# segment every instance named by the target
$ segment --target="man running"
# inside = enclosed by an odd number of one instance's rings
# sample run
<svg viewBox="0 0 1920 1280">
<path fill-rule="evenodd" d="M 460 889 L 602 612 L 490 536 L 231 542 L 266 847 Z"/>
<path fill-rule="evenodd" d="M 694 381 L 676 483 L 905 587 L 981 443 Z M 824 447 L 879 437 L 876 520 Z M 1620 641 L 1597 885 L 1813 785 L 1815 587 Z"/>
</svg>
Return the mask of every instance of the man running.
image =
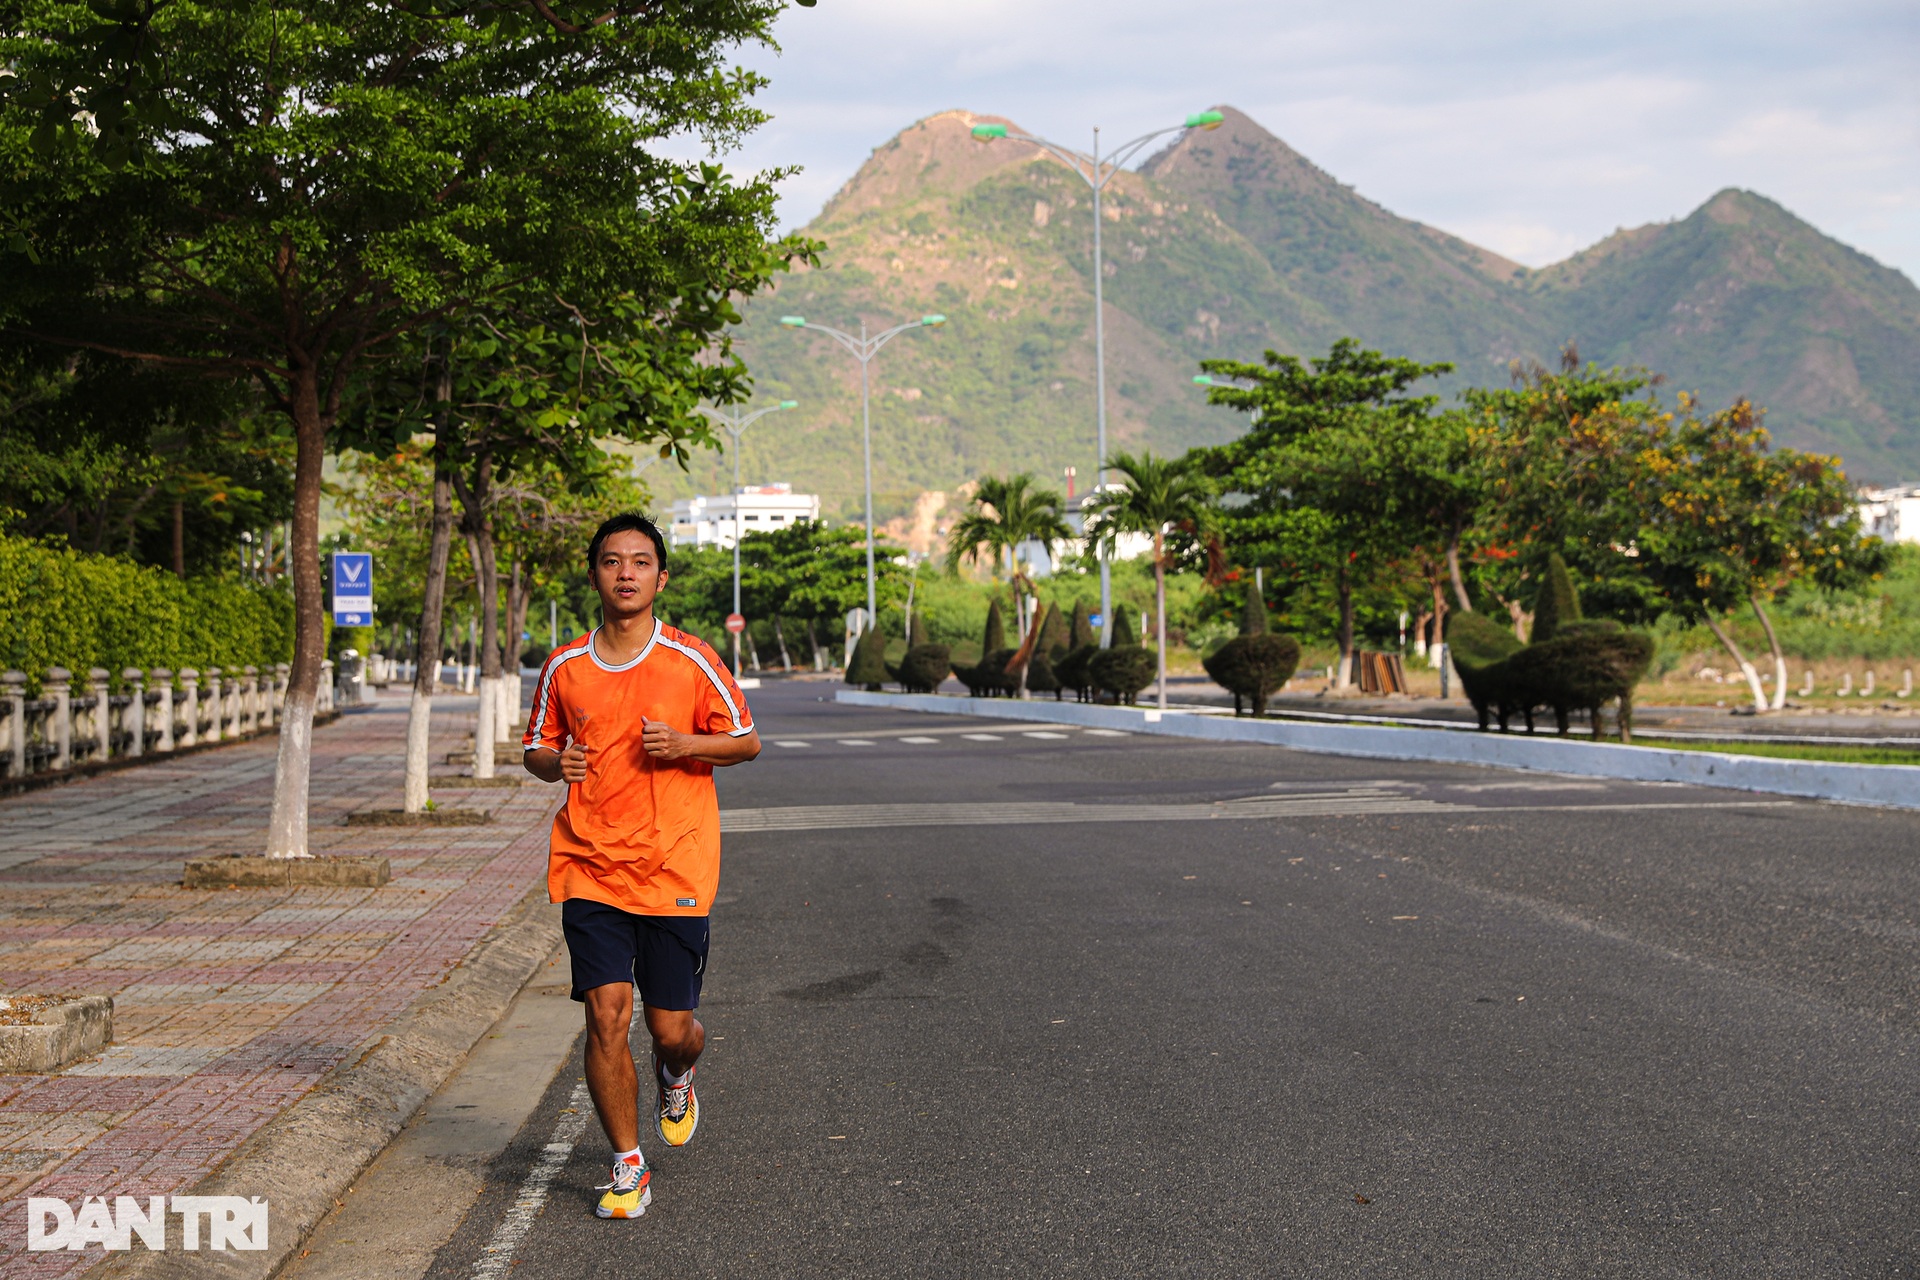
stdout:
<svg viewBox="0 0 1920 1280">
<path fill-rule="evenodd" d="M 572 965 L 572 997 L 586 1005 L 586 1077 L 597 1113 L 614 1150 L 613 1177 L 595 1211 L 602 1218 L 639 1218 L 650 1202 L 650 1175 L 639 1142 L 639 1085 L 629 1040 L 636 984 L 653 1046 L 657 1131 L 666 1145 L 683 1146 L 696 1130 L 700 1111 L 692 1081 L 705 1030 L 696 1017 L 709 943 L 708 916 L 718 883 L 720 836 L 713 768 L 753 760 L 761 748 L 750 713 L 730 674 L 709 645 L 654 618 L 653 602 L 668 580 L 666 546 L 655 524 L 627 513 L 602 523 L 587 554 L 589 579 L 601 597 L 603 625 L 555 650 L 542 669 L 524 742 L 527 771 L 544 781 L 569 783 L 567 799 L 554 820 L 550 842 L 549 897 L 559 903 Z"/>
</svg>

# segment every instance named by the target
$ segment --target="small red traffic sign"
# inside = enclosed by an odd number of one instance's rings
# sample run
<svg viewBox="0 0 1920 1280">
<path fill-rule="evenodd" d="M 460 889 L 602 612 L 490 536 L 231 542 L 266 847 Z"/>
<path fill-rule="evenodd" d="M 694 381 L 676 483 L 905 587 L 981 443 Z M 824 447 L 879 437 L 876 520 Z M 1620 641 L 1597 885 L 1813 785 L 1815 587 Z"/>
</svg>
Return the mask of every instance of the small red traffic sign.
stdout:
<svg viewBox="0 0 1920 1280">
<path fill-rule="evenodd" d="M 725 622 L 725 627 L 729 632 L 737 634 L 745 630 L 746 626 L 746 619 L 740 613 L 733 613 L 728 616 Z"/>
</svg>

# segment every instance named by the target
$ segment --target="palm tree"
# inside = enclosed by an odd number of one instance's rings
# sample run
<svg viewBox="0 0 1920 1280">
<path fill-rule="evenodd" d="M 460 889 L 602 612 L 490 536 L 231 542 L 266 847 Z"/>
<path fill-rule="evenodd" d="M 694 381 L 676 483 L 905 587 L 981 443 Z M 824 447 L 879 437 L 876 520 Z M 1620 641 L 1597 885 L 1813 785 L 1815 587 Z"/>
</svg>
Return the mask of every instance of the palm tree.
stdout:
<svg viewBox="0 0 1920 1280">
<path fill-rule="evenodd" d="M 963 560 L 978 561 L 986 555 L 996 567 L 1003 558 L 1009 563 L 1009 581 L 1023 641 L 1009 665 L 1019 671 L 1019 696 L 1026 698 L 1027 665 L 1038 629 L 1028 627 L 1023 597 L 1035 589 L 1032 580 L 1023 573 L 1015 551 L 1020 544 L 1036 540 L 1050 546 L 1074 537 L 1062 514 L 1063 499 L 1057 491 L 1037 487 L 1033 475 L 1022 473 L 1005 478 L 982 477 L 972 498 L 973 507 L 949 531 L 946 563 L 949 571 L 956 571 Z"/>
<path fill-rule="evenodd" d="M 1158 659 L 1158 706 L 1166 709 L 1166 570 L 1171 561 L 1166 548 L 1166 534 L 1174 529 L 1198 537 L 1210 527 L 1213 509 L 1208 484 L 1188 460 L 1175 458 L 1157 458 L 1148 450 L 1138 456 L 1118 452 L 1108 459 L 1107 468 L 1118 473 L 1123 483 L 1098 493 L 1088 524 L 1088 539 L 1112 558 L 1120 535 L 1130 533 L 1148 534 L 1152 537 L 1156 593 Z"/>
</svg>

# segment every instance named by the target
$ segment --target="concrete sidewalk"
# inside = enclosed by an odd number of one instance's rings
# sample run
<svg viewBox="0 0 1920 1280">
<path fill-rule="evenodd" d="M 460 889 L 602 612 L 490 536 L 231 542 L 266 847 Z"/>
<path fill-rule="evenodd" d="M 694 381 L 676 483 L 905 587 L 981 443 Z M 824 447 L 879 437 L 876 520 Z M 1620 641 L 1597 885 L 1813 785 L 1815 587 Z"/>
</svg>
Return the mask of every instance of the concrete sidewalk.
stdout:
<svg viewBox="0 0 1920 1280">
<path fill-rule="evenodd" d="M 541 879 L 556 790 L 539 785 L 436 792 L 439 803 L 492 810 L 494 821 L 484 826 L 411 828 L 347 827 L 348 812 L 400 806 L 406 703 L 394 700 L 353 712 L 315 732 L 311 847 L 317 853 L 380 854 L 390 859 L 393 880 L 379 889 L 186 890 L 179 886 L 184 860 L 209 853 L 258 852 L 264 845 L 277 741 L 264 738 L 0 801 L 0 992 L 102 994 L 115 998 L 114 1042 L 102 1055 L 54 1075 L 0 1077 L 0 1277 L 73 1275 L 102 1261 L 102 1251 L 25 1253 L 26 1197 L 145 1196 L 187 1192 L 344 1060 L 377 1044 L 385 1027 L 449 975 Z M 471 737 L 475 698 L 443 695 L 436 699 L 435 757 Z"/>
</svg>

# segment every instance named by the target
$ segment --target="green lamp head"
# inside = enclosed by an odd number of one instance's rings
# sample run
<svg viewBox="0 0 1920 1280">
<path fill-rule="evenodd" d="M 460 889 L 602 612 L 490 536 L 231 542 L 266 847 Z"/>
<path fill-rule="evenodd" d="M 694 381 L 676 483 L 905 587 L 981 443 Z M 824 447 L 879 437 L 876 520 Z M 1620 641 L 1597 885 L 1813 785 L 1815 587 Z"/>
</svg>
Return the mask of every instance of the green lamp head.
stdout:
<svg viewBox="0 0 1920 1280">
<path fill-rule="evenodd" d="M 1192 381 L 1195 385 L 1210 386 L 1216 385 L 1213 378 L 1205 374 L 1193 376 Z"/>
<path fill-rule="evenodd" d="M 805 323 L 804 317 L 798 316 L 782 316 L 779 320 L 780 325 L 792 327 L 804 327 Z"/>
<path fill-rule="evenodd" d="M 1215 110 L 1209 110 L 1188 115 L 1184 123 L 1185 127 L 1211 130 L 1216 128 L 1225 120 L 1222 112 Z"/>
<path fill-rule="evenodd" d="M 783 410 L 790 409 L 797 407 L 798 402 L 794 400 L 784 400 L 779 403 L 778 407 Z"/>
<path fill-rule="evenodd" d="M 1008 127 L 1004 124 L 983 123 L 975 126 L 971 130 L 971 135 L 975 139 L 983 142 L 1006 138 L 1008 134 Z"/>
<path fill-rule="evenodd" d="M 932 314 L 923 316 L 920 322 L 921 326 L 932 327 L 944 324 L 947 318 L 941 314 Z"/>
</svg>

